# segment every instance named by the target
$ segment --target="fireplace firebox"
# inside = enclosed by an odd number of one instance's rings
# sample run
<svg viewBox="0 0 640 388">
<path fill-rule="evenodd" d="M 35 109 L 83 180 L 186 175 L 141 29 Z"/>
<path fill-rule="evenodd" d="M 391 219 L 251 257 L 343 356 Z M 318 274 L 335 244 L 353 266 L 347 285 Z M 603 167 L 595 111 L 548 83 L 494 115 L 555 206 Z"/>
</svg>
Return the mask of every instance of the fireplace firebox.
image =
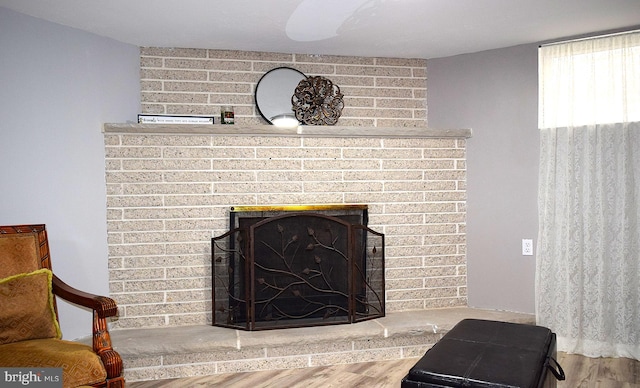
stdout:
<svg viewBox="0 0 640 388">
<path fill-rule="evenodd" d="M 384 316 L 384 235 L 367 227 L 367 205 L 307 205 L 278 207 L 266 206 L 237 206 L 230 209 L 230 227 L 228 232 L 212 239 L 213 325 L 246 330 L 256 330 L 352 323 Z"/>
</svg>

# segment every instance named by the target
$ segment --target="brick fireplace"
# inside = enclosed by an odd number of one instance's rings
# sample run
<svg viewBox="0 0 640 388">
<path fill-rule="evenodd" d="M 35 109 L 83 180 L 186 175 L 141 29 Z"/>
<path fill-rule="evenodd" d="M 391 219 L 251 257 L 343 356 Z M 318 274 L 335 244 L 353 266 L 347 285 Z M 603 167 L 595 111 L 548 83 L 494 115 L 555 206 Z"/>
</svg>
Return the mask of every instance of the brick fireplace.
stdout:
<svg viewBox="0 0 640 388">
<path fill-rule="evenodd" d="M 331 204 L 368 203 L 368 227 L 385 234 L 386 312 L 466 305 L 465 217 L 465 141 L 469 131 L 433 131 L 417 128 L 400 129 L 378 128 L 303 128 L 301 133 L 283 133 L 271 127 L 235 127 L 230 135 L 228 128 L 170 127 L 152 125 L 105 125 L 108 202 L 109 263 L 111 294 L 120 304 L 120 319 L 112 324 L 119 328 L 195 325 L 211 325 L 212 319 L 211 238 L 228 232 L 230 205 Z"/>
<path fill-rule="evenodd" d="M 236 106 L 236 126 L 183 126 L 112 124 L 104 125 L 110 289 L 120 308 L 120 319 L 111 325 L 115 328 L 157 327 L 212 324 L 211 238 L 226 233 L 231 205 L 368 204 L 369 227 L 385 234 L 385 312 L 466 306 L 466 240 L 465 236 L 466 176 L 465 146 L 471 130 L 438 130 L 426 128 L 426 61 L 417 59 L 367 58 L 189 49 L 141 48 L 142 113 L 167 114 L 218 114 L 220 105 Z M 255 110 L 252 92 L 256 82 L 267 69 L 288 65 L 311 75 L 324 75 L 339 85 L 345 96 L 345 109 L 337 127 L 303 127 L 290 133 L 264 124 Z"/>
</svg>

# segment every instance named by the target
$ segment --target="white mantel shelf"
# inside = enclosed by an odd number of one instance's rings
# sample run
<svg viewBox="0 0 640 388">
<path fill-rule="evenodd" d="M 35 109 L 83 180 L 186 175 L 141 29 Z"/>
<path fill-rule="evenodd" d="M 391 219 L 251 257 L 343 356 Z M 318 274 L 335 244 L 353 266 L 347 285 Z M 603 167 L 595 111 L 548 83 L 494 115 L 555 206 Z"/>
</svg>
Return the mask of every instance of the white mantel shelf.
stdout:
<svg viewBox="0 0 640 388">
<path fill-rule="evenodd" d="M 424 127 L 367 127 L 345 126 L 299 126 L 298 128 L 288 129 L 279 128 L 271 125 L 255 125 L 251 126 L 241 125 L 219 125 L 163 124 L 121 124 L 105 123 L 102 132 L 110 134 L 155 134 L 159 135 L 170 134 L 184 134 L 234 136 L 274 136 L 297 137 L 339 137 L 352 138 L 357 137 L 406 138 L 470 138 L 472 134 L 472 129 L 435 129 Z"/>
</svg>

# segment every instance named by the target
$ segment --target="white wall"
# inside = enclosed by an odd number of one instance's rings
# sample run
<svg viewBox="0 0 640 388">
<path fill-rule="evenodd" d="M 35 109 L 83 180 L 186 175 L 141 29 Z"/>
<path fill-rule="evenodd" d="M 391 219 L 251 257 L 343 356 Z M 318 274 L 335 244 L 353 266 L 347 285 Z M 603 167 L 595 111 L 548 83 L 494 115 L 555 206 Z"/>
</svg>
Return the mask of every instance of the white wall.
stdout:
<svg viewBox="0 0 640 388">
<path fill-rule="evenodd" d="M 48 231 L 54 271 L 71 285 L 95 293 L 108 294 L 106 202 L 102 124 L 106 122 L 124 122 L 135 119 L 140 110 L 139 93 L 139 48 L 27 16 L 0 7 L 0 166 L 0 225 L 46 223 Z M 64 338 L 72 339 L 91 334 L 90 313 L 60 302 L 59 309 Z"/>
<path fill-rule="evenodd" d="M 469 306 L 475 307 L 531 313 L 535 312 L 535 256 L 521 256 L 521 239 L 528 238 L 536 239 L 537 233 L 537 192 L 539 145 L 539 136 L 537 128 L 537 45 L 523 45 L 427 61 L 428 113 L 429 126 L 433 128 L 472 128 L 473 133 L 467 144 L 467 245 Z"/>
</svg>

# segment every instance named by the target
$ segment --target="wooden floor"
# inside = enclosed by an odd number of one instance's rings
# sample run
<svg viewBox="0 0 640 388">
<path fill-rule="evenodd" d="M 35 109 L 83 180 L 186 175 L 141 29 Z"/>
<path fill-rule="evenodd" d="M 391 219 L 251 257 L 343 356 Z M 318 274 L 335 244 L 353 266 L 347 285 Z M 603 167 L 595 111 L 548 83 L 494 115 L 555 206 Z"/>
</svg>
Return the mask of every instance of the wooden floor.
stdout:
<svg viewBox="0 0 640 388">
<path fill-rule="evenodd" d="M 574 355 L 558 353 L 558 360 L 564 370 L 567 377 L 566 381 L 558 383 L 558 388 L 572 388 L 576 387 L 587 388 L 619 388 L 640 387 L 640 361 L 626 358 L 589 358 L 578 355 Z"/>
<path fill-rule="evenodd" d="M 399 388 L 401 380 L 418 359 L 406 359 L 394 361 L 378 362 L 298 369 L 252 372 L 156 381 L 126 383 L 128 388 L 149 388 L 153 387 L 168 388 L 205 387 L 260 388 L 266 387 L 283 388 L 299 387 L 304 388 L 350 388 L 354 387 L 381 388 Z M 640 361 L 621 358 L 604 358 L 594 359 L 581 356 L 559 353 L 558 358 L 567 376 L 566 380 L 558 383 L 558 388 L 621 388 L 640 387 Z"/>
</svg>

